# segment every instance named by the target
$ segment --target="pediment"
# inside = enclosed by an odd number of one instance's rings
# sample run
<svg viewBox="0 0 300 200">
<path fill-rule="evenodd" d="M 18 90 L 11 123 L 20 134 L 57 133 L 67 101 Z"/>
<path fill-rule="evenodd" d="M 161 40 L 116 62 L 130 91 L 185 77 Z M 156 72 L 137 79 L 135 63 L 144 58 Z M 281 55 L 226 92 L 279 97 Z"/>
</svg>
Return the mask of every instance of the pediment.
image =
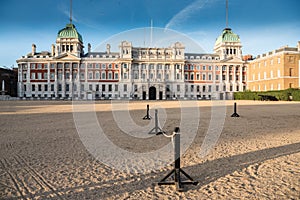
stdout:
<svg viewBox="0 0 300 200">
<path fill-rule="evenodd" d="M 76 56 L 72 54 L 68 53 L 64 53 L 59 55 L 55 57 L 54 58 L 54 59 L 59 60 L 67 61 L 72 60 L 79 60 L 81 59 Z"/>
<path fill-rule="evenodd" d="M 226 62 L 235 63 L 240 63 L 244 61 L 240 58 L 238 57 L 229 57 L 220 61 L 222 62 Z"/>
</svg>

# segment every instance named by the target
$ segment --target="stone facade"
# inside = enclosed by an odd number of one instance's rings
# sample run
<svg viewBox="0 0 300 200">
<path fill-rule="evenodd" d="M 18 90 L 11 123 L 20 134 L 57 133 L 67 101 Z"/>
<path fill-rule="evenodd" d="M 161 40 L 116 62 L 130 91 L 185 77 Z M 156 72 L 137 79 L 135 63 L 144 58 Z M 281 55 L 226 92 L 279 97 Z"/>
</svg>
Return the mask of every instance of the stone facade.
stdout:
<svg viewBox="0 0 300 200">
<path fill-rule="evenodd" d="M 88 52 L 84 55 L 82 37 L 77 31 L 73 24 L 69 24 L 57 34 L 56 44 L 52 46 L 51 52 L 36 52 L 36 46 L 32 44 L 32 52 L 18 59 L 18 96 L 22 98 L 57 99 L 130 99 L 153 100 L 176 99 L 232 99 L 234 91 L 242 91 L 246 89 L 246 66 L 242 58 L 240 38 L 227 27 L 217 39 L 213 54 L 186 53 L 184 44 L 177 42 L 166 48 L 152 48 L 134 47 L 130 41 L 122 41 L 119 46 L 119 52 L 111 52 L 109 43 L 105 52 L 91 52 L 91 45 L 88 43 Z"/>
</svg>

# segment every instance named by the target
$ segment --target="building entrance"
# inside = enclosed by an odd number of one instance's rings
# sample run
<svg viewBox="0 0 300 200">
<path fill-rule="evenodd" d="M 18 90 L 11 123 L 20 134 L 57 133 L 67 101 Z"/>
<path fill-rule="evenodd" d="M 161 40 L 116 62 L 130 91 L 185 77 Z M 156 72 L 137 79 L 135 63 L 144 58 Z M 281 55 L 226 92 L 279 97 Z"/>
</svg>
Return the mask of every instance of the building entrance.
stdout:
<svg viewBox="0 0 300 200">
<path fill-rule="evenodd" d="M 153 86 L 149 88 L 149 100 L 156 100 L 156 88 Z"/>
</svg>

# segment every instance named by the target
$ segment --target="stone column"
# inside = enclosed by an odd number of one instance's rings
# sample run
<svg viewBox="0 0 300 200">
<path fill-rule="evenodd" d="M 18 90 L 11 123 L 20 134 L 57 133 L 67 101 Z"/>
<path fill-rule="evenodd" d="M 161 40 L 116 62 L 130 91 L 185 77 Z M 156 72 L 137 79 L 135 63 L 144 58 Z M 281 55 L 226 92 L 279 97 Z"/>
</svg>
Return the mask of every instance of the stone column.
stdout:
<svg viewBox="0 0 300 200">
<path fill-rule="evenodd" d="M 65 64 L 67 63 L 63 63 L 62 67 L 63 65 L 62 70 L 62 79 L 61 83 L 62 87 L 61 86 L 62 90 L 62 98 L 66 97 L 65 96 L 65 83 L 66 85 L 65 76 Z"/>
<path fill-rule="evenodd" d="M 28 62 L 27 70 L 26 85 L 27 88 L 25 89 L 27 90 L 26 93 L 26 98 L 28 94 L 29 95 L 30 95 L 31 98 L 32 94 L 31 88 L 32 90 L 30 79 L 31 81 L 31 64 L 32 63 Z"/>
<path fill-rule="evenodd" d="M 225 92 L 228 90 L 227 85 L 228 87 L 229 81 L 229 65 L 226 65 L 226 82 L 225 80 L 226 91 Z"/>
<path fill-rule="evenodd" d="M 23 80 L 23 64 L 20 64 L 18 67 L 18 75 L 19 73 L 18 80 L 18 96 L 21 97 L 22 97 L 24 93 Z"/>
<path fill-rule="evenodd" d="M 55 98 L 59 97 L 58 96 L 58 81 L 57 77 L 58 71 L 58 63 L 55 63 L 55 75 L 54 88 Z"/>
<path fill-rule="evenodd" d="M 233 76 L 232 74 L 233 78 L 232 76 L 233 79 L 232 84 L 233 92 L 236 91 L 236 87 L 238 79 L 237 81 L 236 78 L 236 68 L 237 66 L 236 65 L 232 67 L 233 71 Z"/>
<path fill-rule="evenodd" d="M 79 100 L 81 97 L 81 84 L 80 80 L 81 70 L 80 72 L 81 68 L 80 64 L 81 64 L 79 61 L 77 64 L 78 65 L 77 70 L 77 76 L 76 80 L 77 88 L 77 95 Z M 100 72 L 100 77 L 101 75 L 101 70 Z"/>
<path fill-rule="evenodd" d="M 73 100 L 73 64 L 74 63 L 70 62 L 70 71 L 69 86 L 69 98 L 70 96 Z"/>
<path fill-rule="evenodd" d="M 48 65 L 47 72 L 47 86 L 48 84 L 47 88 L 48 86 L 47 96 L 48 98 L 51 97 L 51 86 L 50 75 L 51 71 L 50 73 L 51 69 L 51 64 L 49 60 L 47 64 Z"/>
</svg>

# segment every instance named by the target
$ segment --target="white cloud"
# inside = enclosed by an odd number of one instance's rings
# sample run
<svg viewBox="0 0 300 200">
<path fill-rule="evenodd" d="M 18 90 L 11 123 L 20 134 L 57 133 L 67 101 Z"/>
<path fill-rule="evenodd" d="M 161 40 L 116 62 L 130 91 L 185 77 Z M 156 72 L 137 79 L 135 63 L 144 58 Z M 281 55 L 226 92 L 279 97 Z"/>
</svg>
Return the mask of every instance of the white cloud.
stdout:
<svg viewBox="0 0 300 200">
<path fill-rule="evenodd" d="M 208 0 L 197 0 L 187 6 L 179 12 L 174 16 L 173 16 L 171 20 L 166 24 L 165 29 L 174 28 L 174 27 L 182 24 L 183 23 L 190 17 L 198 10 L 203 8 L 208 2 Z"/>
</svg>

